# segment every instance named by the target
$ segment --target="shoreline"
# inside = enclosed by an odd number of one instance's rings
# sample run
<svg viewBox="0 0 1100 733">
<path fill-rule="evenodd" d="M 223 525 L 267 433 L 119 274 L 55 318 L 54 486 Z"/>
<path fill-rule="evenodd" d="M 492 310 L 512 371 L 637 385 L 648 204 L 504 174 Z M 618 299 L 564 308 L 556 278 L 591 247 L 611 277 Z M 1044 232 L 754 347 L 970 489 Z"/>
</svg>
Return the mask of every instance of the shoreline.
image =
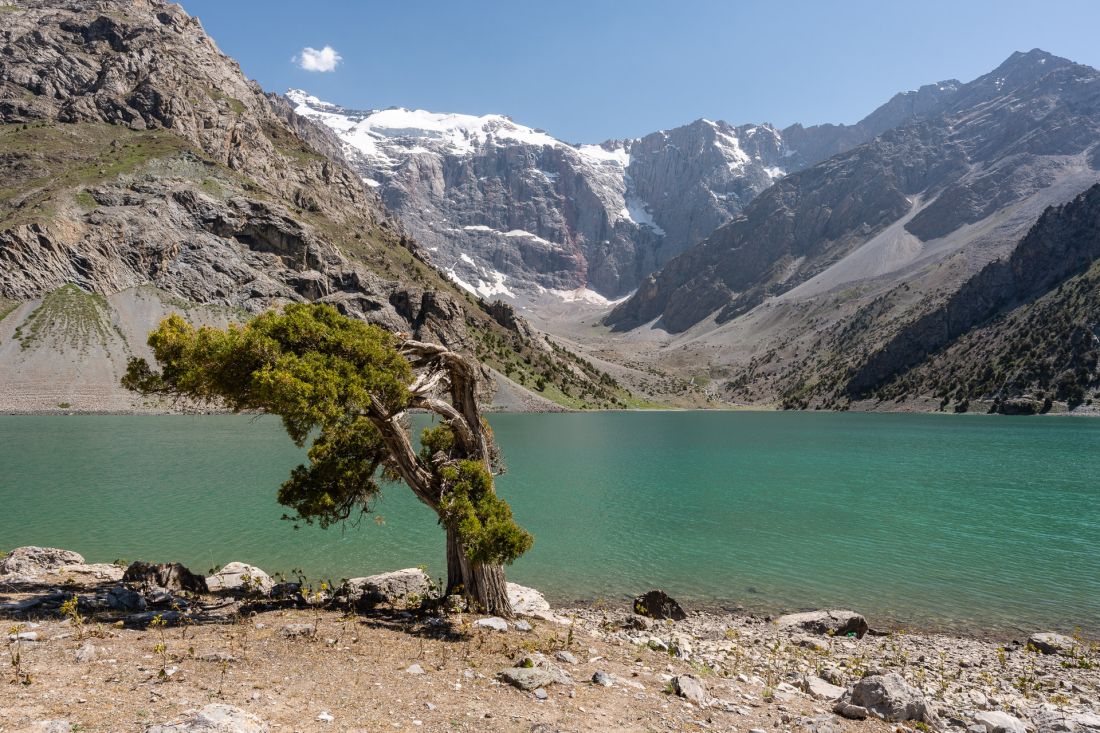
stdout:
<svg viewBox="0 0 1100 733">
<path fill-rule="evenodd" d="M 421 569 L 408 569 L 345 582 L 332 593 L 296 587 L 278 589 L 261 569 L 238 563 L 200 581 L 178 565 L 120 567 L 85 563 L 76 553 L 46 548 L 21 548 L 0 562 L 0 615 L 10 620 L 8 643 L 16 657 L 12 702 L 0 708 L 0 730 L 41 731 L 50 720 L 92 731 L 145 730 L 152 723 L 185 721 L 222 713 L 255 725 L 224 730 L 266 732 L 268 724 L 298 731 L 379 730 L 384 724 L 407 730 L 513 731 L 706 729 L 822 733 L 874 733 L 952 730 L 969 733 L 1095 733 L 1100 730 L 1100 646 L 1078 638 L 1036 632 L 1026 641 L 1001 642 L 909 630 L 878 633 L 858 612 L 838 610 L 797 613 L 777 618 L 684 609 L 659 591 L 605 608 L 553 607 L 535 589 L 509 585 L 515 618 L 492 618 L 462 609 L 445 613 L 419 595 L 430 581 Z"/>
</svg>

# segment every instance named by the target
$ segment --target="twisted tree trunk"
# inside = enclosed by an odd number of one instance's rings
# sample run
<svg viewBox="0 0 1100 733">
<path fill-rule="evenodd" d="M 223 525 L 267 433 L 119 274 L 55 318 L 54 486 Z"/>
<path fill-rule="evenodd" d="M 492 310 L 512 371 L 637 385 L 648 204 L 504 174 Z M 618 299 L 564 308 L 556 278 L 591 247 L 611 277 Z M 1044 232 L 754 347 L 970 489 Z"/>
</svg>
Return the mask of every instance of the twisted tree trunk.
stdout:
<svg viewBox="0 0 1100 733">
<path fill-rule="evenodd" d="M 483 425 L 476 394 L 477 370 L 466 358 L 439 345 L 406 340 L 400 349 L 418 371 L 418 378 L 410 388 L 412 395 L 409 406 L 433 411 L 451 427 L 457 442 L 468 459 L 479 461 L 489 470 L 492 463 L 492 442 Z M 447 594 L 461 593 L 478 608 L 494 615 L 509 617 L 514 615 L 507 593 L 507 586 L 503 566 L 471 562 L 455 530 L 446 528 Z M 398 423 L 399 415 L 384 416 L 379 429 L 391 451 L 396 451 L 398 471 L 420 499 L 438 513 L 443 489 L 413 451 L 403 428 Z M 431 395 L 438 388 L 445 388 L 450 401 Z"/>
</svg>

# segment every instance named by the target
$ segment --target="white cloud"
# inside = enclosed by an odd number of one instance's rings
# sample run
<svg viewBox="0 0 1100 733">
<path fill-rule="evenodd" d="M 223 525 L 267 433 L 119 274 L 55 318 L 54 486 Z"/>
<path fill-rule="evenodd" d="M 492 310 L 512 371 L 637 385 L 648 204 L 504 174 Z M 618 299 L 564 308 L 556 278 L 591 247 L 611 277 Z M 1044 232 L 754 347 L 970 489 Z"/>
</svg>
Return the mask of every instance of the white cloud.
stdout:
<svg viewBox="0 0 1100 733">
<path fill-rule="evenodd" d="M 296 62 L 302 70 L 315 72 L 332 72 L 342 60 L 341 55 L 331 46 L 326 45 L 320 50 L 309 47 L 305 47 L 299 55 L 293 57 L 292 61 Z"/>
</svg>

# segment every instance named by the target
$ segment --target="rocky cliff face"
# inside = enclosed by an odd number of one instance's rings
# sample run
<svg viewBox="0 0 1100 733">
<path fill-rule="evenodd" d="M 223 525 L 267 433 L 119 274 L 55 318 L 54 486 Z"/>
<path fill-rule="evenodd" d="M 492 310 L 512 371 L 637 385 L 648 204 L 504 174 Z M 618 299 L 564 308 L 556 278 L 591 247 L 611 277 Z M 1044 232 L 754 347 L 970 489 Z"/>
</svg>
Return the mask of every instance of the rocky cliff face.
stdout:
<svg viewBox="0 0 1100 733">
<path fill-rule="evenodd" d="M 845 388 L 851 397 L 863 397 L 884 386 L 883 399 L 927 391 L 962 402 L 977 399 L 1006 401 L 1032 391 L 1051 390 L 1054 399 L 1082 401 L 1100 382 L 1096 361 L 1100 352 L 1100 308 L 1097 301 L 1095 264 L 1100 262 L 1100 183 L 1062 206 L 1049 208 L 1007 258 L 990 263 L 966 283 L 942 305 L 902 328 L 897 335 L 867 359 L 851 376 Z M 932 359 L 949 378 L 937 386 L 928 382 L 928 368 L 913 375 L 905 375 L 966 335 L 967 346 Z"/>
<path fill-rule="evenodd" d="M 1098 178 L 1100 155 L 1100 72 L 1036 50 L 1014 55 L 994 71 L 970 83 L 912 100 L 921 116 L 865 144 L 782 179 L 747 205 L 741 215 L 650 277 L 630 300 L 617 307 L 607 320 L 617 329 L 629 329 L 654 320 L 671 332 L 681 332 L 711 317 L 719 325 L 749 312 L 769 298 L 791 291 L 793 297 L 805 297 L 875 278 L 904 277 L 905 269 L 918 261 L 959 253 L 996 230 L 994 248 L 1017 239 L 1047 204 L 1060 203 Z"/>
<path fill-rule="evenodd" d="M 293 89 L 288 95 L 298 113 L 324 123 L 340 135 L 347 157 L 455 281 L 482 295 L 511 295 L 518 289 L 571 291 L 584 286 L 610 299 L 631 291 L 642 277 L 712 231 L 785 171 L 781 136 L 770 126 L 733 126 L 704 120 L 635 140 L 611 141 L 598 145 L 572 145 L 498 115 L 468 116 L 399 109 L 358 111 L 340 108 Z"/>
<path fill-rule="evenodd" d="M 50 1 L 21 0 L 3 8 L 0 30 L 0 130 L 0 299 L 36 303 L 70 285 L 100 297 L 151 284 L 167 297 L 250 313 L 291 301 L 321 301 L 385 327 L 472 351 L 492 337 L 500 364 L 524 357 L 542 364 L 552 383 L 590 384 L 588 375 L 523 325 L 508 328 L 436 271 L 371 189 L 347 165 L 332 132 L 296 114 L 283 97 L 267 95 L 215 46 L 197 21 L 176 6 L 159 0 Z M 77 320 L 82 329 L 102 334 L 98 324 L 141 316 L 109 313 Z M 83 359 L 63 338 L 55 344 L 64 358 Z M 38 348 L 47 340 L 19 338 L 26 348 Z M 139 309 L 151 299 L 122 299 Z M 124 344 L 115 351 L 140 350 L 140 344 Z"/>
</svg>

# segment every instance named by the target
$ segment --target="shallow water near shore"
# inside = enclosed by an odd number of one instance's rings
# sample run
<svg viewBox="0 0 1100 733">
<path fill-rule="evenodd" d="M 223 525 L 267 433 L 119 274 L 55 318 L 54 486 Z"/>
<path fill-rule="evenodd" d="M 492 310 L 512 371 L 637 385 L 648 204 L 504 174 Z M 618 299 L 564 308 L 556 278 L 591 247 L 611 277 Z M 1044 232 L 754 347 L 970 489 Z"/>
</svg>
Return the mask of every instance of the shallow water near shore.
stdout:
<svg viewBox="0 0 1100 733">
<path fill-rule="evenodd" d="M 533 550 L 508 570 L 510 579 L 540 588 L 554 601 L 615 601 L 660 586 L 687 603 L 771 611 L 828 606 L 854 607 L 880 626 L 894 623 L 971 632 L 1012 632 L 1046 627 L 1100 633 L 1100 421 L 1085 419 L 831 413 L 647 412 L 574 414 L 495 414 L 489 417 L 509 468 L 497 485 L 536 540 Z M 288 574 L 297 567 L 313 578 L 343 578 L 425 563 L 436 577 L 443 572 L 442 533 L 431 512 L 396 484 L 358 527 L 293 529 L 275 500 L 276 488 L 305 454 L 292 445 L 276 419 L 224 416 L 0 416 L 0 550 L 32 543 L 75 549 L 92 561 L 125 559 L 178 560 L 202 571 L 236 559 Z"/>
</svg>

